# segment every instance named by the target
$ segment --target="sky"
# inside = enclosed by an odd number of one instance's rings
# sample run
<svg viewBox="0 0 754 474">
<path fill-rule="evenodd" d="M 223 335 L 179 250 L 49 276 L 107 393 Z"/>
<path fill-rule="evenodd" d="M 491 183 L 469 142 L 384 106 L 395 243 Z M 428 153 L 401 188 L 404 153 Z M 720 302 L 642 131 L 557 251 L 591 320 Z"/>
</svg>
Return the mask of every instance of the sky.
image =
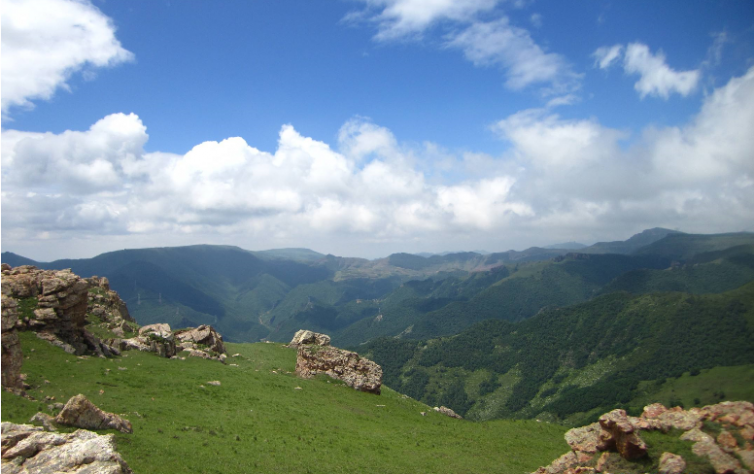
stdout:
<svg viewBox="0 0 754 474">
<path fill-rule="evenodd" d="M 647 228 L 664 227 L 698 234 L 754 230 L 754 2 L 739 0 L 704 1 L 384 0 L 188 1 L 169 0 L 2 0 L 0 7 L 2 130 L 2 248 L 40 261 L 88 257 L 119 249 L 200 244 L 235 245 L 252 250 L 300 246 L 335 255 L 377 258 L 396 252 L 499 251 L 560 243 L 623 240 Z"/>
</svg>

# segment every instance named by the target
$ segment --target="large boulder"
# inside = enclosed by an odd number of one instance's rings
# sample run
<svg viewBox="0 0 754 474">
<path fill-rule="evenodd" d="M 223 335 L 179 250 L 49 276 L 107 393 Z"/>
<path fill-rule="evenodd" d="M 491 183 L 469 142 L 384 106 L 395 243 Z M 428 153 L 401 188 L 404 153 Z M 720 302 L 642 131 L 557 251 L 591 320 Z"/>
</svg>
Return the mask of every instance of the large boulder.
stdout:
<svg viewBox="0 0 754 474">
<path fill-rule="evenodd" d="M 599 423 L 596 422 L 589 425 L 569 430 L 565 435 L 565 439 L 573 451 L 583 452 L 584 453 L 593 454 L 597 452 L 597 447 L 600 443 L 600 434 L 602 433 L 602 429 Z"/>
<path fill-rule="evenodd" d="M 132 349 L 147 352 L 153 352 L 163 357 L 173 357 L 176 353 L 176 345 L 175 338 L 168 324 L 161 323 L 145 326 L 139 329 L 139 336 L 119 341 L 118 343 L 120 350 L 128 350 Z"/>
<path fill-rule="evenodd" d="M 112 413 L 104 412 L 87 399 L 82 393 L 71 398 L 66 404 L 61 412 L 56 416 L 55 421 L 58 424 L 98 430 L 105 429 L 114 429 L 126 433 L 132 433 L 132 427 L 130 422 Z"/>
<path fill-rule="evenodd" d="M 303 378 L 310 378 L 319 373 L 324 373 L 336 379 L 342 380 L 349 386 L 357 390 L 379 394 L 381 391 L 382 371 L 381 367 L 373 361 L 360 357 L 357 353 L 336 348 L 331 346 L 301 345 L 298 349 L 297 355 L 296 374 Z"/>
<path fill-rule="evenodd" d="M 202 325 L 198 327 L 180 330 L 175 332 L 175 337 L 182 343 L 191 343 L 193 349 L 198 349 L 205 348 L 210 351 L 220 354 L 225 354 L 226 350 L 223 343 L 222 337 L 212 326 L 206 325 Z M 185 349 L 189 349 L 188 345 L 181 344 Z"/>
<path fill-rule="evenodd" d="M 85 430 L 78 430 L 73 433 L 62 434 L 43 431 L 40 427 L 7 423 L 1 424 L 2 451 L 2 474 L 55 474 L 59 473 L 100 474 L 132 474 L 131 469 L 116 450 L 114 435 L 101 435 Z"/>
<path fill-rule="evenodd" d="M 647 454 L 647 445 L 639 436 L 624 410 L 617 409 L 603 415 L 599 419 L 599 424 L 603 431 L 600 435 L 600 444 L 597 448 L 602 451 L 614 449 L 618 451 L 623 458 L 630 460 L 641 458 Z"/>
<path fill-rule="evenodd" d="M 331 339 L 328 335 L 302 329 L 296 332 L 293 338 L 289 344 L 289 347 L 297 347 L 301 345 L 310 345 L 329 346 Z"/>
</svg>

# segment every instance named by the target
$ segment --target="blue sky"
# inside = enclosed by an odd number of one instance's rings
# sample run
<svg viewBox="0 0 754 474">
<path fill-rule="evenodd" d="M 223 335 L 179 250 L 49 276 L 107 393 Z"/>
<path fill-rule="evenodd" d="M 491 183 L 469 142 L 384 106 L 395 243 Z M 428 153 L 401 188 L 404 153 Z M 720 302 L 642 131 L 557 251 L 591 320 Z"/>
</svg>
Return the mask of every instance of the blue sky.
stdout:
<svg viewBox="0 0 754 474">
<path fill-rule="evenodd" d="M 511 0 L 378 0 L 265 2 L 6 0 L 2 14 L 3 183 L 2 247 L 38 259 L 87 256 L 122 248 L 208 243 L 232 244 L 252 249 L 297 246 L 343 255 L 375 257 L 397 251 L 502 250 L 561 242 L 623 239 L 647 227 L 662 226 L 693 232 L 753 230 L 754 152 L 750 130 L 754 127 L 754 3 L 744 1 L 570 2 Z"/>
</svg>

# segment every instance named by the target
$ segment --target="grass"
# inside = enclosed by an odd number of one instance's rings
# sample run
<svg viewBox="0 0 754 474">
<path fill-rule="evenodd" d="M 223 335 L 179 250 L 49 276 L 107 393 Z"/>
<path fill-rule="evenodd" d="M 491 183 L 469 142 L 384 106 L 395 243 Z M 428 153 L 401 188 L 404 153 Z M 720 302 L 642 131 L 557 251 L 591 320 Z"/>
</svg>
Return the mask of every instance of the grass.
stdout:
<svg viewBox="0 0 754 474">
<path fill-rule="evenodd" d="M 424 405 L 384 387 L 381 397 L 356 391 L 325 376 L 303 381 L 294 375 L 295 351 L 278 344 L 227 344 L 229 354 L 238 353 L 242 356 L 228 359 L 229 365 L 195 358 L 174 361 L 146 353 L 128 352 L 119 359 L 77 358 L 43 342 L 30 333 L 20 333 L 25 358 L 22 371 L 28 375 L 29 393 L 39 401 L 35 402 L 6 393 L 2 398 L 2 421 L 27 422 L 36 411 L 47 411 L 44 396 L 54 396 L 60 403 L 81 392 L 102 409 L 124 415 L 134 425 L 133 435 L 115 432 L 119 450 L 136 473 L 226 473 L 245 472 L 326 473 L 350 472 L 371 473 L 524 473 L 548 464 L 566 450 L 562 427 L 533 421 L 498 421 L 478 423 L 455 420 L 433 412 Z M 219 379 L 220 387 L 206 384 Z"/>
</svg>

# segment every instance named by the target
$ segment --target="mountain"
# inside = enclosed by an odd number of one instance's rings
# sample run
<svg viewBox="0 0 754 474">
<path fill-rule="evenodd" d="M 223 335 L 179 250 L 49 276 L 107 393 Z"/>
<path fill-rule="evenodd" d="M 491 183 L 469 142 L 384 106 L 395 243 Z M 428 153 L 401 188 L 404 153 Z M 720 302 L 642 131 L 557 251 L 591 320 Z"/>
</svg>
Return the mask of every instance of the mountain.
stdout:
<svg viewBox="0 0 754 474">
<path fill-rule="evenodd" d="M 555 249 L 578 250 L 583 249 L 589 246 L 580 243 L 571 241 L 572 242 L 568 242 L 557 244 L 550 245 L 543 247 L 546 249 Z"/>
<path fill-rule="evenodd" d="M 643 247 L 650 245 L 665 238 L 670 235 L 677 234 L 683 234 L 677 231 L 661 228 L 653 228 L 645 230 L 638 234 L 634 235 L 625 241 L 601 242 L 596 243 L 582 250 L 587 253 L 605 253 L 630 254 L 635 252 Z"/>
<path fill-rule="evenodd" d="M 683 396 L 683 403 L 698 405 L 718 402 L 721 393 L 754 400 L 754 304 L 754 281 L 738 289 L 720 294 L 655 293 L 640 295 L 618 292 L 598 297 L 584 303 L 546 311 L 520 322 L 490 320 L 479 323 L 452 337 L 422 341 L 388 338 L 372 341 L 359 349 L 384 367 L 386 384 L 428 404 L 445 404 L 470 418 L 477 420 L 516 417 L 545 419 L 570 423 L 590 421 L 593 415 L 621 406 L 635 413 L 650 399 L 675 406 Z M 668 383 L 686 387 L 682 392 L 665 391 Z M 668 399 L 657 399 L 663 392 Z"/>
<path fill-rule="evenodd" d="M 596 245 L 578 250 L 537 248 L 494 253 L 462 252 L 424 257 L 401 252 L 376 260 L 325 255 L 306 249 L 282 249 L 252 252 L 237 247 L 201 245 L 184 247 L 126 250 L 111 252 L 89 259 L 36 262 L 8 252 L 2 254 L 2 261 L 11 265 L 32 264 L 48 269 L 72 268 L 78 274 L 107 276 L 112 286 L 126 300 L 135 319 L 142 324 L 166 322 L 177 328 L 211 323 L 231 341 L 286 340 L 303 327 L 330 334 L 336 344 L 355 346 L 380 336 L 425 339 L 455 334 L 486 318 L 520 322 L 546 309 L 576 304 L 613 291 L 641 293 L 673 290 L 694 293 L 727 291 L 752 280 L 751 257 L 754 234 L 724 234 L 704 236 L 678 233 L 664 229 L 650 229 L 621 242 Z"/>
</svg>

